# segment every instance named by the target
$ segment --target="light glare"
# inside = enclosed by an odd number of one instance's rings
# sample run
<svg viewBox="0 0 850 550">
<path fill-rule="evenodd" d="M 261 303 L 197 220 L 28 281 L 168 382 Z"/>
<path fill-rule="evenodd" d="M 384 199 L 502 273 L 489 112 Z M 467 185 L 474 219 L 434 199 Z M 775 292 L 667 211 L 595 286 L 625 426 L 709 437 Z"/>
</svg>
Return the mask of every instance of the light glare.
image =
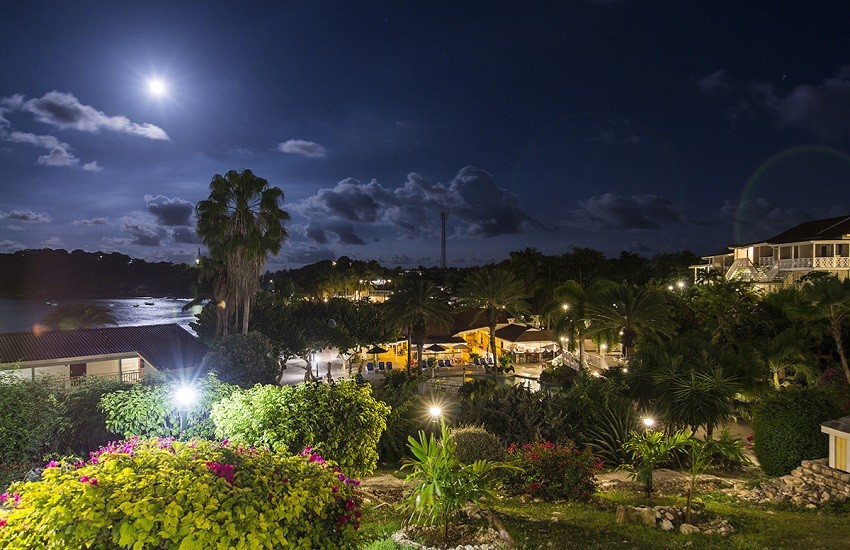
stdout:
<svg viewBox="0 0 850 550">
<path fill-rule="evenodd" d="M 166 92 L 166 85 L 161 79 L 155 78 L 148 81 L 148 89 L 151 94 L 155 96 L 163 96 Z"/>
</svg>

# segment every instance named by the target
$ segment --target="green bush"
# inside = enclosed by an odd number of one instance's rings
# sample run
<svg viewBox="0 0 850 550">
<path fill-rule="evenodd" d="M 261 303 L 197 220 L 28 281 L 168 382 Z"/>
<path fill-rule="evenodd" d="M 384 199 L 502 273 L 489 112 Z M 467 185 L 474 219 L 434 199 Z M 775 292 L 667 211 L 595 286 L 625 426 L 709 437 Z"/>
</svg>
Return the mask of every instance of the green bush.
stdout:
<svg viewBox="0 0 850 550">
<path fill-rule="evenodd" d="M 5 464 L 20 462 L 38 461 L 44 453 L 57 450 L 57 436 L 65 428 L 65 419 L 60 388 L 56 385 L 54 380 L 45 377 L 34 380 L 23 380 L 12 375 L 0 373 L 0 463 Z"/>
<path fill-rule="evenodd" d="M 754 451 L 762 469 L 767 475 L 776 476 L 788 474 L 804 460 L 822 458 L 828 456 L 828 436 L 820 432 L 820 424 L 825 421 L 835 419 L 842 415 L 841 408 L 833 398 L 833 394 L 820 388 L 792 388 L 772 392 L 753 408 Z"/>
<path fill-rule="evenodd" d="M 334 384 L 303 383 L 296 386 L 258 386 L 245 390 L 238 390 L 213 406 L 211 415 L 217 436 L 247 445 L 264 446 L 277 450 L 294 452 L 306 446 L 312 447 L 347 470 L 359 475 L 371 473 L 376 467 L 378 455 L 376 449 L 381 434 L 386 428 L 386 418 L 391 408 L 373 398 L 370 385 L 359 386 L 351 381 L 341 381 Z"/>
<path fill-rule="evenodd" d="M 390 406 L 391 411 L 386 417 L 387 428 L 381 435 L 378 445 L 378 452 L 381 461 L 393 463 L 398 463 L 407 453 L 408 436 L 414 436 L 422 426 L 423 411 L 425 407 L 421 396 L 418 392 L 418 388 L 424 377 L 415 374 L 409 375 L 403 370 L 395 370 L 386 374 L 383 383 L 374 388 L 375 398 Z"/>
<path fill-rule="evenodd" d="M 125 437 L 138 436 L 153 437 L 201 437 L 209 439 L 214 437 L 215 428 L 209 416 L 212 405 L 232 392 L 237 388 L 220 382 L 213 374 L 195 382 L 199 397 L 197 403 L 183 411 L 174 399 L 175 392 L 184 384 L 181 380 L 157 378 L 132 385 L 127 389 L 105 394 L 101 398 L 98 408 L 105 414 L 106 429 L 121 434 Z M 185 415 L 185 431 L 181 436 L 181 415 Z"/>
<path fill-rule="evenodd" d="M 477 460 L 487 460 L 495 462 L 504 461 L 506 452 L 505 448 L 499 438 L 480 426 L 460 426 L 451 430 L 451 436 L 456 446 L 455 453 L 459 461 L 464 464 L 469 464 Z"/>
<path fill-rule="evenodd" d="M 569 443 L 557 444 L 545 440 L 519 446 L 513 444 L 507 448 L 507 455 L 523 469 L 508 470 L 504 480 L 506 491 L 512 494 L 524 494 L 550 500 L 566 500 L 589 501 L 595 491 L 595 473 L 602 469 L 602 462 L 592 454 L 588 447 L 581 451 Z"/>
<path fill-rule="evenodd" d="M 213 344 L 212 351 L 204 358 L 204 365 L 211 371 L 216 373 L 223 382 L 237 385 L 244 388 L 259 384 L 275 384 L 279 381 L 281 371 L 277 354 L 271 341 L 266 337 L 258 332 L 251 332 L 247 334 L 233 334 L 222 338 Z"/>
<path fill-rule="evenodd" d="M 106 424 L 106 414 L 97 406 L 104 395 L 128 388 L 128 385 L 116 380 L 108 380 L 92 377 L 86 377 L 81 385 L 72 388 L 64 394 L 64 406 L 67 423 L 66 429 L 60 435 L 58 449 L 64 452 L 72 452 L 83 456 L 109 442 L 124 437 L 120 432 L 107 429 Z"/>
<path fill-rule="evenodd" d="M 243 449 L 207 441 L 176 442 L 169 439 L 127 440 L 102 449 L 87 463 L 49 463 L 38 481 L 12 484 L 0 513 L 0 547 L 10 549 L 59 548 L 273 548 L 283 547 L 336 549 L 357 547 L 360 511 L 351 486 L 359 483 L 346 477 L 339 469 L 306 449 L 300 456 L 288 456 L 255 449 Z"/>
</svg>

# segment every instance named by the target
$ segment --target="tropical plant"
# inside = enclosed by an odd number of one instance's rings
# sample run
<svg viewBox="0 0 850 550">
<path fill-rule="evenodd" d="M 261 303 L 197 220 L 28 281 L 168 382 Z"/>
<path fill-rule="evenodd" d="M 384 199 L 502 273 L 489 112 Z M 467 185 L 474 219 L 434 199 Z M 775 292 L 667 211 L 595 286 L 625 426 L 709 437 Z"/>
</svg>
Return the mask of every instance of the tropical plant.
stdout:
<svg viewBox="0 0 850 550">
<path fill-rule="evenodd" d="M 412 343 L 416 344 L 420 366 L 423 356 L 423 348 L 429 323 L 448 328 L 451 322 L 450 308 L 441 298 L 439 289 L 430 281 L 419 278 L 405 279 L 385 304 L 388 320 L 406 333 L 408 354 L 407 368 L 410 372 Z"/>
<path fill-rule="evenodd" d="M 260 285 L 260 277 L 267 255 L 278 253 L 287 234 L 284 225 L 289 219 L 289 215 L 279 206 L 283 201 L 283 193 L 279 187 L 270 187 L 267 180 L 257 177 L 249 169 L 239 172 L 231 170 L 223 176 L 216 174 L 210 184 L 211 192 L 208 199 L 200 201 L 197 206 L 197 231 L 213 258 L 223 262 L 226 275 L 225 295 L 216 297 L 216 303 L 224 301 L 228 313 L 221 335 L 226 335 L 229 331 L 230 320 L 236 318 L 235 313 L 239 307 L 242 314 L 241 331 L 246 334 L 249 329 L 250 308 L 253 297 Z"/>
<path fill-rule="evenodd" d="M 585 352 L 585 338 L 589 331 L 589 325 L 588 308 L 602 293 L 611 289 L 613 285 L 610 281 L 598 279 L 587 285 L 574 280 L 567 281 L 554 290 L 553 299 L 546 311 L 546 316 L 553 321 L 552 327 L 556 334 L 562 334 L 569 339 L 569 349 L 577 349 L 579 353 L 579 362 L 580 366 L 586 366 Z"/>
<path fill-rule="evenodd" d="M 588 306 L 588 318 L 591 322 L 592 332 L 596 333 L 619 334 L 622 345 L 624 358 L 630 361 L 632 349 L 638 336 L 647 337 L 660 334 L 670 336 L 673 332 L 674 326 L 670 318 L 670 312 L 663 295 L 656 291 L 623 284 L 598 296 L 597 300 Z"/>
<path fill-rule="evenodd" d="M 624 445 L 628 439 L 630 433 L 637 430 L 638 424 L 633 408 L 629 406 L 616 406 L 611 408 L 605 408 L 601 413 L 594 416 L 586 435 L 587 441 L 594 454 L 598 457 L 607 465 L 616 467 L 626 463 L 628 459 L 628 454 L 624 449 Z"/>
<path fill-rule="evenodd" d="M 409 375 L 407 371 L 395 369 L 385 374 L 383 383 L 374 387 L 374 393 L 375 399 L 388 405 L 391 410 L 386 416 L 386 429 L 381 435 L 378 445 L 378 451 L 381 461 L 393 463 L 397 463 L 406 455 L 408 437 L 416 434 L 422 423 L 424 405 L 422 395 L 417 392 L 422 382 L 421 375 Z"/>
<path fill-rule="evenodd" d="M 413 471 L 407 476 L 406 482 L 414 482 L 413 489 L 401 506 L 411 511 L 409 521 L 416 523 L 435 524 L 442 526 L 443 541 L 447 540 L 449 524 L 468 503 L 476 504 L 487 497 L 492 498 L 496 479 L 494 474 L 498 468 L 512 468 L 508 465 L 484 460 L 478 460 L 470 464 L 462 464 L 456 455 L 456 445 L 445 422 L 441 421 L 441 436 L 438 440 L 434 434 L 426 434 L 420 430 L 417 440 L 410 436 L 408 445 L 413 458 L 405 458 L 402 468 L 409 468 Z"/>
<path fill-rule="evenodd" d="M 66 421 L 66 426 L 58 438 L 58 449 L 62 452 L 72 452 L 83 456 L 103 445 L 123 437 L 119 432 L 106 429 L 106 415 L 98 407 L 101 398 L 105 395 L 129 388 L 128 384 L 115 380 L 111 380 L 94 377 L 84 377 L 81 382 L 65 392 L 62 402 Z"/>
<path fill-rule="evenodd" d="M 528 294 L 521 280 L 516 278 L 510 271 L 496 268 L 483 268 L 471 272 L 464 280 L 458 290 L 458 294 L 461 301 L 466 307 L 476 310 L 474 320 L 484 317 L 489 331 L 489 346 L 494 362 L 498 360 L 495 332 L 499 317 L 505 313 L 521 318 L 529 313 L 525 299 Z"/>
<path fill-rule="evenodd" d="M 507 472 L 504 481 L 505 490 L 513 494 L 524 494 L 550 500 L 564 500 L 589 501 L 595 491 L 595 473 L 603 468 L 602 460 L 594 456 L 590 448 L 577 449 L 572 442 L 557 444 L 545 440 L 518 446 L 512 443 L 507 450 L 508 456 L 517 464 L 521 464 L 523 468 Z"/>
<path fill-rule="evenodd" d="M 805 347 L 806 338 L 800 331 L 793 329 L 786 330 L 767 341 L 761 349 L 757 350 L 756 359 L 769 374 L 773 387 L 777 389 L 791 380 L 802 380 L 810 384 L 815 382 L 820 374 L 814 355 Z"/>
<path fill-rule="evenodd" d="M 673 459 L 675 453 L 686 448 L 690 441 L 690 434 L 683 431 L 677 431 L 669 436 L 660 431 L 647 429 L 642 432 L 634 430 L 630 432 L 629 437 L 624 446 L 625 450 L 630 454 L 632 462 L 632 468 L 637 481 L 643 482 L 646 496 L 650 500 L 653 489 L 653 472 L 659 466 Z"/>
<path fill-rule="evenodd" d="M 727 430 L 723 430 L 719 439 L 708 438 L 700 440 L 692 436 L 688 440 L 687 445 L 689 482 L 686 507 L 686 522 L 691 523 L 692 500 L 698 479 L 714 465 L 716 459 L 720 457 L 729 461 L 734 461 L 748 465 L 750 461 L 743 451 L 743 444 L 739 438 L 732 438 Z"/>
<path fill-rule="evenodd" d="M 51 451 L 56 451 L 57 436 L 65 427 L 62 397 L 55 383 L 47 377 L 34 380 L 24 380 L 12 374 L 0 372 L 0 441 L 0 463 L 27 462 L 41 459 L 42 454 Z"/>
<path fill-rule="evenodd" d="M 387 427 L 385 418 L 390 412 L 390 407 L 372 397 L 370 384 L 359 386 L 349 379 L 332 384 L 303 383 L 296 386 L 255 386 L 246 390 L 238 390 L 213 405 L 211 416 L 214 423 L 216 436 L 241 444 L 265 447 L 291 453 L 308 446 L 335 462 L 348 471 L 359 475 L 371 473 L 376 467 L 378 455 L 376 449 L 382 433 Z"/>
<path fill-rule="evenodd" d="M 850 366 L 844 348 L 842 332 L 845 326 L 850 319 L 850 279 L 839 280 L 836 276 L 829 275 L 811 278 L 802 286 L 802 305 L 796 308 L 793 313 L 802 318 L 811 322 L 823 324 L 835 343 L 838 357 L 848 383 L 850 383 Z"/>
<path fill-rule="evenodd" d="M 280 380 L 281 371 L 279 358 L 272 344 L 265 336 L 258 332 L 252 331 L 246 334 L 232 334 L 224 337 L 217 341 L 204 359 L 204 367 L 217 374 L 219 379 L 226 383 L 247 387 L 257 384 L 275 384 Z"/>
<path fill-rule="evenodd" d="M 117 319 L 109 307 L 100 304 L 82 303 L 70 303 L 55 306 L 45 316 L 42 322 L 47 327 L 54 330 L 63 330 L 86 329 L 106 325 L 118 325 Z"/>
<path fill-rule="evenodd" d="M 0 548 L 19 550 L 42 548 L 275 548 L 357 549 L 360 506 L 353 488 L 360 483 L 346 476 L 339 468 L 307 449 L 298 457 L 201 440 L 178 442 L 168 439 L 139 440 L 134 438 L 99 449 L 87 463 L 50 462 L 36 481 L 13 484 L 0 505 Z"/>
</svg>

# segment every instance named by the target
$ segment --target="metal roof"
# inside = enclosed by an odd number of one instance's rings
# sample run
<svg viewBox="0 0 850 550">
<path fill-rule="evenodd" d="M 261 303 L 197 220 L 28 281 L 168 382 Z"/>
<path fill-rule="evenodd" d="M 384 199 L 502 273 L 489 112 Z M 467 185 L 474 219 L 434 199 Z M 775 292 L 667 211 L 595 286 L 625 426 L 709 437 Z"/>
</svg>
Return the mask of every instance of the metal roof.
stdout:
<svg viewBox="0 0 850 550">
<path fill-rule="evenodd" d="M 823 422 L 821 426 L 834 430 L 848 434 L 850 434 L 850 416 L 847 416 L 834 420 Z"/>
<path fill-rule="evenodd" d="M 740 247 L 758 244 L 783 244 L 821 240 L 835 240 L 842 239 L 844 235 L 850 234 L 850 215 L 845 215 L 836 217 L 810 221 L 802 223 L 768 239 L 753 242 L 736 246 Z"/>
<path fill-rule="evenodd" d="M 495 336 L 501 339 L 513 342 L 528 342 L 553 341 L 554 334 L 552 330 L 542 330 L 527 326 L 515 324 L 510 324 L 495 331 Z"/>
<path fill-rule="evenodd" d="M 0 333 L 0 364 L 59 361 L 65 359 L 77 359 L 134 354 L 138 354 L 156 369 L 164 370 L 199 367 L 208 350 L 207 346 L 177 324 L 161 324 L 155 325 L 116 327 L 55 331 Z"/>
</svg>

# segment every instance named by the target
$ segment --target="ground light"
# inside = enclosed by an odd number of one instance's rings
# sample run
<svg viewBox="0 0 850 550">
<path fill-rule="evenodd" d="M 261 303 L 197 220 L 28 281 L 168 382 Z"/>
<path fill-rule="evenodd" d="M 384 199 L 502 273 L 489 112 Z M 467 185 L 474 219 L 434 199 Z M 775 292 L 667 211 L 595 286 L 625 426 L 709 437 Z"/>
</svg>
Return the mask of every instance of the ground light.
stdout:
<svg viewBox="0 0 850 550">
<path fill-rule="evenodd" d="M 655 420 L 651 417 L 647 417 L 643 419 L 643 423 L 647 429 L 651 429 L 655 424 Z"/>
<path fill-rule="evenodd" d="M 196 404 L 199 398 L 199 392 L 194 386 L 184 383 L 179 386 L 174 392 L 172 397 L 174 402 L 177 406 L 179 412 L 180 432 L 185 432 L 188 410 Z"/>
<path fill-rule="evenodd" d="M 429 413 L 432 418 L 435 422 L 439 420 L 442 416 L 443 411 L 441 407 L 437 405 L 432 405 L 434 406 L 429 407 Z"/>
</svg>

